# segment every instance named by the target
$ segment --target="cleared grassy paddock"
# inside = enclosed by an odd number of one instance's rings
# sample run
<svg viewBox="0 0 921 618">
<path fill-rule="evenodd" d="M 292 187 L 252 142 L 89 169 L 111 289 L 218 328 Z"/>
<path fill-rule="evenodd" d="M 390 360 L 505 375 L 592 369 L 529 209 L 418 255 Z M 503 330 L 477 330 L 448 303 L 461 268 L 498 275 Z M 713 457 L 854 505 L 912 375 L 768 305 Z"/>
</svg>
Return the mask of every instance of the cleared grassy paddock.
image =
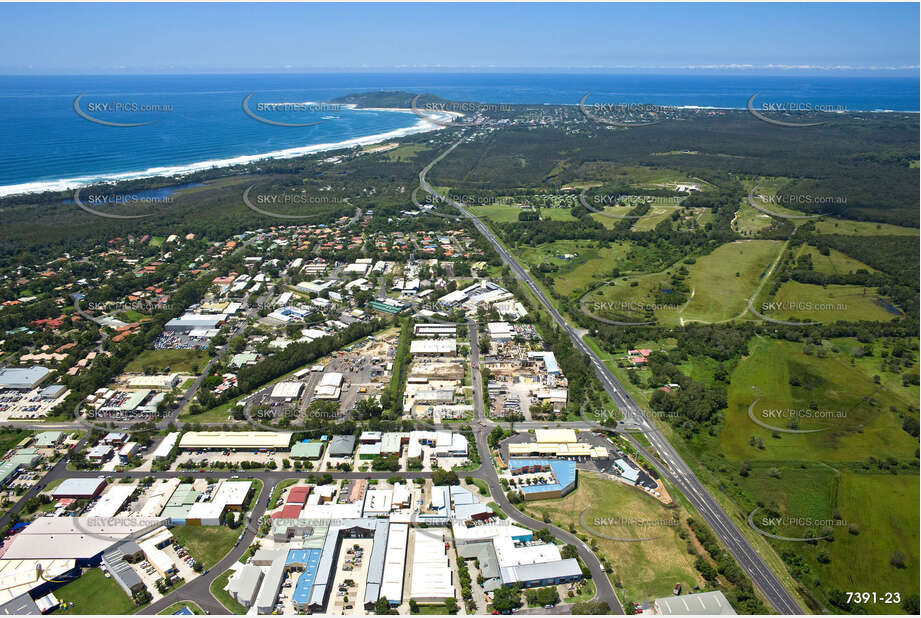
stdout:
<svg viewBox="0 0 921 618">
<path fill-rule="evenodd" d="M 528 504 L 529 510 L 549 515 L 554 523 L 567 527 L 572 523 L 579 534 L 587 534 L 590 541 L 597 542 L 599 550 L 613 567 L 612 581 L 621 583 L 626 600 L 647 600 L 671 594 L 674 584 L 680 581 L 687 590 L 703 583 L 694 566 L 694 559 L 687 553 L 686 542 L 678 536 L 678 527 L 670 524 L 676 510 L 667 508 L 652 498 L 637 490 L 587 472 L 580 472 L 578 489 L 562 499 L 537 501 Z M 653 540 L 638 542 L 621 542 L 594 535 L 580 524 L 580 516 L 583 512 L 589 528 L 606 535 L 624 538 L 638 538 L 657 537 Z M 612 526 L 612 521 L 621 523 Z"/>
<path fill-rule="evenodd" d="M 696 264 L 690 266 L 689 286 L 694 290 L 694 296 L 682 314 L 685 320 L 716 322 L 731 319 L 747 310 L 747 301 L 757 289 L 763 277 L 777 257 L 783 244 L 782 241 L 754 240 L 732 242 L 719 247 L 710 254 L 697 259 Z"/>
</svg>

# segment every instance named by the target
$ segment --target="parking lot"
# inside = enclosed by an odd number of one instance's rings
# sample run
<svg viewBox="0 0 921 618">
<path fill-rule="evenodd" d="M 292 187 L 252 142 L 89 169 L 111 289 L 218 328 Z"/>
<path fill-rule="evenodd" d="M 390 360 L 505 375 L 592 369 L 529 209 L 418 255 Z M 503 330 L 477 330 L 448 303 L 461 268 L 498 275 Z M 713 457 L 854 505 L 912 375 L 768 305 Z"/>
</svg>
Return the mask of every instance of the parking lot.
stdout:
<svg viewBox="0 0 921 618">
<path fill-rule="evenodd" d="M 16 419 L 35 419 L 44 418 L 56 404 L 69 394 L 69 390 L 64 392 L 57 399 L 45 399 L 40 394 L 40 389 L 25 392 L 11 389 L 0 390 L 0 422 Z"/>
<path fill-rule="evenodd" d="M 363 603 L 371 550 L 373 545 L 373 539 L 343 539 L 333 582 L 333 592 L 330 596 L 327 612 L 331 614 L 344 615 L 365 615 Z"/>
</svg>

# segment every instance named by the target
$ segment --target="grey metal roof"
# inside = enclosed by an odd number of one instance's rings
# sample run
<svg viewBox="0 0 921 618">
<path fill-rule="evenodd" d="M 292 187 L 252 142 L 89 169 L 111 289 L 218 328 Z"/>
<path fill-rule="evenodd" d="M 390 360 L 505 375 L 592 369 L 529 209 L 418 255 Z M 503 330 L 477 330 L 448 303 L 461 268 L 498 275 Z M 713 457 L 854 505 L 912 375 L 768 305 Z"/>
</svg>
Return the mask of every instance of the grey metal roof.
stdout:
<svg viewBox="0 0 921 618">
<path fill-rule="evenodd" d="M 124 560 L 124 556 L 128 554 L 136 554 L 140 549 L 135 541 L 127 541 L 118 544 L 103 553 L 102 560 L 112 576 L 126 592 L 130 593 L 134 588 L 143 585 L 143 581 L 133 568 Z"/>
<path fill-rule="evenodd" d="M 52 497 L 62 496 L 60 497 L 91 495 L 99 488 L 99 485 L 105 483 L 105 477 L 99 477 L 95 478 L 67 478 L 51 492 Z"/>
<path fill-rule="evenodd" d="M 576 559 L 572 558 L 550 562 L 504 567 L 499 570 L 503 584 L 509 584 L 561 577 L 569 577 L 581 575 L 581 569 Z"/>
<path fill-rule="evenodd" d="M 494 546 L 491 541 L 468 543 L 457 546 L 458 553 L 464 558 L 478 560 L 481 573 L 486 580 L 500 577 L 500 568 Z"/>
<path fill-rule="evenodd" d="M 50 373 L 49 369 L 39 366 L 34 366 L 27 368 L 0 368 L 0 388 L 23 389 L 32 389 L 46 377 Z"/>
<path fill-rule="evenodd" d="M 256 605 L 260 612 L 274 607 L 285 576 L 286 568 L 286 555 L 280 555 L 271 565 L 263 580 L 263 584 L 256 601 Z"/>
<path fill-rule="evenodd" d="M 0 615 L 39 615 L 42 613 L 28 593 L 23 594 L 14 598 L 0 606 Z"/>
<path fill-rule="evenodd" d="M 240 568 L 235 576 L 231 579 L 226 588 L 227 591 L 232 593 L 236 598 L 246 600 L 247 604 L 251 602 L 259 588 L 263 575 L 262 570 L 253 564 L 247 564 Z"/>
<path fill-rule="evenodd" d="M 333 436 L 328 449 L 328 453 L 333 456 L 349 456 L 353 454 L 355 447 L 355 437 L 352 435 L 336 435 Z"/>
<path fill-rule="evenodd" d="M 733 615 L 737 614 L 721 591 L 710 591 L 695 594 L 657 598 L 654 603 L 659 614 L 668 615 Z"/>
<path fill-rule="evenodd" d="M 360 518 L 356 519 L 344 519 L 336 521 L 331 521 L 324 544 L 321 557 L 311 592 L 309 606 L 314 607 L 324 607 L 329 593 L 328 589 L 331 584 L 342 531 L 358 528 L 362 528 L 374 533 L 375 541 L 377 538 L 379 522 L 384 520 L 379 520 L 375 518 Z M 376 542 L 372 547 L 372 556 L 374 549 Z"/>
<path fill-rule="evenodd" d="M 364 598 L 364 604 L 375 603 L 378 599 L 384 570 L 389 529 L 389 520 L 381 519 L 376 522 L 372 548 L 369 558 L 368 569 L 366 576 L 366 586 Z"/>
</svg>

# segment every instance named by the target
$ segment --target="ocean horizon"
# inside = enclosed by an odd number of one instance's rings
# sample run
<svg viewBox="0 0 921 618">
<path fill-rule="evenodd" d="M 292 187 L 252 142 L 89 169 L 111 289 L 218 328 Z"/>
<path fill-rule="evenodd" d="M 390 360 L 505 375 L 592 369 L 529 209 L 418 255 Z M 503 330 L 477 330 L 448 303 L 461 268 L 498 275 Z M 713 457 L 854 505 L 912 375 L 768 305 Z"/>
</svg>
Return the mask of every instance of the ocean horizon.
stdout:
<svg viewBox="0 0 921 618">
<path fill-rule="evenodd" d="M 919 112 L 919 83 L 917 77 L 729 74 L 717 75 L 526 73 L 351 73 L 263 74 L 40 76 L 0 76 L 0 111 L 8 121 L 0 151 L 0 196 L 70 189 L 100 182 L 185 174 L 199 170 L 243 164 L 270 158 L 286 158 L 357 145 L 364 145 L 440 128 L 404 110 L 362 110 L 323 104 L 346 94 L 382 90 L 427 93 L 454 100 L 514 104 L 575 104 L 589 91 L 591 103 L 645 103 L 690 108 L 744 109 L 749 98 L 758 91 L 758 100 L 829 108 L 847 112 Z M 91 121 L 75 110 L 74 98 L 83 95 L 77 106 Z M 296 123 L 312 123 L 308 126 L 281 126 Z M 248 110 L 242 104 L 249 94 Z"/>
</svg>

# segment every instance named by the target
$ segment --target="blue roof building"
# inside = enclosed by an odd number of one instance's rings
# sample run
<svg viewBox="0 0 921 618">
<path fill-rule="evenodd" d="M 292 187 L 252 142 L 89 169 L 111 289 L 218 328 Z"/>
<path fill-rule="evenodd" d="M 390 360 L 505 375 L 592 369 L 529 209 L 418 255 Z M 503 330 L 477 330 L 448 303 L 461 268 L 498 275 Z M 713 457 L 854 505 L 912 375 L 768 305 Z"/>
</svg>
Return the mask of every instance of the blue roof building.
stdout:
<svg viewBox="0 0 921 618">
<path fill-rule="evenodd" d="M 576 465 L 574 461 L 558 459 L 524 458 L 514 458 L 509 460 L 509 467 L 513 475 L 534 473 L 544 471 L 551 473 L 553 477 L 552 482 L 539 485 L 518 485 L 526 500 L 534 500 L 559 497 L 566 495 L 576 487 Z"/>
</svg>

